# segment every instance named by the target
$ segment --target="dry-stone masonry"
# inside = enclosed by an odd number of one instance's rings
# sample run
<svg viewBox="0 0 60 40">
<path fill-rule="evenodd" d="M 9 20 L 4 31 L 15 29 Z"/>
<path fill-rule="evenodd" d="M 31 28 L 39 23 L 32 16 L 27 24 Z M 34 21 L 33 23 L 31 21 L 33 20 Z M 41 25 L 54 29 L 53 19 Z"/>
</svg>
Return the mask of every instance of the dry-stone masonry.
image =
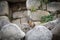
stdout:
<svg viewBox="0 0 60 40">
<path fill-rule="evenodd" d="M 40 25 L 36 26 L 31 30 L 26 33 L 26 39 L 24 40 L 52 40 L 52 35 L 51 31 L 49 31 L 45 26 L 41 26 Z"/>
<path fill-rule="evenodd" d="M 14 12 L 13 14 L 13 18 L 23 18 L 25 16 L 20 12 Z"/>
<path fill-rule="evenodd" d="M 25 33 L 31 29 L 29 24 L 26 22 L 24 23 L 23 21 L 23 23 L 19 20 L 21 19 L 18 19 L 14 20 L 11 22 L 19 26 L 22 30 L 22 31 L 26 32 Z M 20 22 L 21 22 L 21 23 L 20 24 Z"/>
<path fill-rule="evenodd" d="M 5 25 L 10 23 L 9 18 L 6 16 L 0 16 L 0 29 Z"/>
<path fill-rule="evenodd" d="M 18 12 L 14 12 L 13 14 L 13 18 L 21 18 L 25 17 L 26 14 L 27 16 L 26 12 L 22 11 Z"/>
<path fill-rule="evenodd" d="M 11 22 L 19 26 L 20 28 L 21 21 L 20 23 L 20 19 L 15 19 L 17 20 L 14 20 Z"/>
<path fill-rule="evenodd" d="M 29 9 L 28 12 L 27 12 L 29 17 L 33 20 L 41 20 L 41 17 L 44 16 L 50 15 L 49 12 L 40 10 L 36 10 L 35 12 L 31 12 Z"/>
<path fill-rule="evenodd" d="M 48 4 L 48 10 L 51 11 L 55 11 L 60 9 L 59 6 L 60 8 L 60 2 L 52 2 Z"/>
<path fill-rule="evenodd" d="M 52 3 L 48 3 L 47 8 L 47 10 L 54 13 L 55 12 L 58 10 L 60 10 L 60 2 L 50 2 Z"/>
<path fill-rule="evenodd" d="M 44 24 L 43 24 L 44 26 L 40 26 L 40 20 L 41 20 L 41 16 L 47 16 L 47 15 L 50 15 L 49 12 L 46 12 L 49 11 L 55 13 L 57 10 L 60 10 L 60 3 L 59 2 L 51 2 L 51 3 L 48 3 L 48 5 L 47 5 L 47 11 L 43 11 L 43 10 L 36 10 L 39 9 L 40 6 L 41 4 L 40 2 L 41 2 L 41 0 L 6 0 L 6 1 L 0 1 L 0 30 L 2 30 L 0 31 L 0 35 L 1 35 L 0 38 L 2 38 L 2 40 L 21 40 L 21 38 L 23 38 L 25 36 L 25 33 L 26 33 L 26 40 L 51 40 L 52 37 L 52 33 L 55 35 L 60 35 L 60 31 L 59 30 L 60 30 L 60 27 L 59 26 L 60 26 L 60 19 L 56 19 L 56 20 L 51 21 Z M 13 19 L 11 24 L 10 21 L 9 21 L 8 16 L 5 15 L 8 15 L 11 16 Z M 28 20 L 33 20 L 34 22 L 31 23 L 30 25 L 28 24 Z M 31 24 L 35 24 L 35 27 L 33 29 L 31 28 L 31 26 L 30 26 Z M 14 4 L 8 5 L 8 2 L 12 2 Z M 43 9 L 44 9 L 44 6 L 46 8 L 46 5 L 45 4 L 43 5 Z M 29 9 L 36 9 L 35 11 L 33 11 Z M 9 8 L 11 10 L 11 13 L 9 13 Z M 20 3 L 17 2 L 24 2 L 20 4 Z M 26 1 L 26 4 L 24 4 L 25 2 Z M 50 29 L 51 31 L 47 30 Z M 29 10 L 26 10 L 26 8 Z M 22 9 L 25 9 L 22 11 Z M 8 14 L 11 14 L 11 15 Z M 19 25 L 17 26 L 17 25 Z M 46 27 L 48 27 L 46 28 Z M 47 29 L 47 28 L 49 28 Z M 51 32 L 52 31 L 52 33 Z M 26 32 L 24 33 L 24 32 Z M 16 2 L 16 3 L 15 2 Z M 25 6 L 26 6 L 26 7 Z M 60 17 L 60 16 L 59 16 Z M 38 25 L 39 25 L 39 26 Z M 32 29 L 32 30 L 31 29 Z"/>
<path fill-rule="evenodd" d="M 0 15 L 8 15 L 9 14 L 9 10 L 8 3 L 7 1 L 0 1 Z"/>
<path fill-rule="evenodd" d="M 27 23 L 27 21 L 28 21 L 26 17 L 21 19 L 21 23 Z"/>
<path fill-rule="evenodd" d="M 33 8 L 38 9 L 40 5 L 40 0 L 27 0 L 26 3 L 26 8 L 29 9 Z"/>
<path fill-rule="evenodd" d="M 25 18 L 20 19 L 12 20 L 12 23 L 14 23 L 18 25 L 19 26 L 21 25 L 19 24 L 27 23 L 28 25 L 27 19 Z"/>
<path fill-rule="evenodd" d="M 28 18 L 27 11 L 21 11 L 19 12 L 14 12 L 13 15 L 13 19 L 17 19 L 16 20 L 12 20 L 12 22 L 17 24 L 18 25 L 23 23 L 27 23 L 28 19 L 27 16 Z"/>
<path fill-rule="evenodd" d="M 16 22 L 19 23 L 27 23 L 27 13 L 22 11 L 23 12 L 17 12 L 13 13 L 13 19 L 16 19 L 16 20 L 12 20 L 15 21 L 16 24 Z M 18 22 L 17 19 L 16 18 L 20 19 L 19 20 Z"/>
</svg>

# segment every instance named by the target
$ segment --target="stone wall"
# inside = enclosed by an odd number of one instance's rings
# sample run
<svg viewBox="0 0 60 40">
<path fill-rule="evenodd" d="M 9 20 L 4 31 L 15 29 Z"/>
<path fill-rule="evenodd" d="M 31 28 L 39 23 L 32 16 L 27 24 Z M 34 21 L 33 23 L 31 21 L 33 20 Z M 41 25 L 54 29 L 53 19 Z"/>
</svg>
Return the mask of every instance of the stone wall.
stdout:
<svg viewBox="0 0 60 40">
<path fill-rule="evenodd" d="M 49 10 L 47 11 L 42 10 L 36 10 L 40 8 L 38 7 L 41 5 L 39 1 L 40 0 L 26 0 L 26 2 L 12 2 L 4 1 L 0 1 L 0 15 L 3 16 L 8 16 L 11 22 L 12 22 L 19 25 L 19 24 L 28 23 L 29 19 L 30 20 L 33 22 L 40 22 L 41 18 L 41 16 L 46 16 L 51 14 L 49 12 L 47 12 L 51 10 L 51 11 L 53 10 L 49 9 L 50 8 L 51 8 L 54 10 L 56 8 L 55 3 L 57 6 L 57 10 L 59 10 L 59 7 L 60 3 L 58 2 L 53 2 L 48 4 L 48 7 Z M 31 11 L 31 8 L 32 6 L 36 9 L 35 11 Z M 49 6 L 49 4 L 52 5 L 54 6 Z M 53 7 L 54 7 L 55 8 L 53 8 Z"/>
<path fill-rule="evenodd" d="M 36 22 L 40 22 L 40 20 L 41 16 L 48 15 L 50 15 L 49 12 L 40 10 L 36 10 L 38 9 L 40 5 L 40 1 L 38 0 L 26 0 L 26 2 L 12 2 L 4 1 L 0 1 L 0 13 L 1 11 L 0 15 L 2 16 L 5 15 L 3 16 L 8 16 L 11 22 L 12 22 L 19 25 L 19 24 L 28 23 L 29 20 L 33 20 L 33 23 L 35 21 Z M 32 6 L 37 9 L 35 10 L 37 11 L 31 12 L 32 11 L 28 9 L 31 9 L 31 7 Z M 36 3 L 37 3 L 37 4 L 36 5 Z"/>
</svg>

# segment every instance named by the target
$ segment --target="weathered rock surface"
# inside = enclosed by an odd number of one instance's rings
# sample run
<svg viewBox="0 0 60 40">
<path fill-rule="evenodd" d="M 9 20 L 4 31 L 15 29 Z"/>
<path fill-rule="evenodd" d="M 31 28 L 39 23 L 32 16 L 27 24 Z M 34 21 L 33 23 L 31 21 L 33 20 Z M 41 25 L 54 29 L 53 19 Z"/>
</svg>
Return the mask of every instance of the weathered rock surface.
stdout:
<svg viewBox="0 0 60 40">
<path fill-rule="evenodd" d="M 51 30 L 54 35 L 59 35 L 60 37 L 60 23 L 56 25 L 56 27 Z"/>
<path fill-rule="evenodd" d="M 12 21 L 12 23 L 14 23 L 18 25 L 22 24 L 23 23 L 27 23 L 27 19 L 25 18 L 20 18 L 22 19 L 17 19 Z"/>
<path fill-rule="evenodd" d="M 41 22 L 37 21 L 39 22 L 34 22 L 34 23 L 36 26 L 41 24 Z"/>
<path fill-rule="evenodd" d="M 26 37 L 25 35 L 26 39 L 24 40 L 51 40 L 52 39 L 52 35 L 51 31 L 50 31 L 44 26 L 39 26 L 41 25 L 37 26 L 34 26 L 36 27 L 26 33 Z"/>
<path fill-rule="evenodd" d="M 9 18 L 6 16 L 0 16 L 0 29 L 5 25 L 10 23 Z"/>
<path fill-rule="evenodd" d="M 44 16 L 50 15 L 49 12 L 44 11 L 40 10 L 36 10 L 35 12 L 30 12 L 32 11 L 28 10 L 28 16 L 33 20 L 41 20 L 41 17 Z"/>
<path fill-rule="evenodd" d="M 36 9 L 38 9 L 40 5 L 40 0 L 27 0 L 26 3 L 26 7 L 27 9 L 31 9 L 33 7 Z"/>
<path fill-rule="evenodd" d="M 28 19 L 27 21 L 27 18 L 22 18 L 21 21 L 21 23 L 27 23 Z"/>
<path fill-rule="evenodd" d="M 25 16 L 20 12 L 17 12 L 13 13 L 13 18 L 23 18 Z"/>
<path fill-rule="evenodd" d="M 25 33 L 15 24 L 11 23 L 9 24 L 8 24 L 4 26 L 3 27 L 1 30 L 1 37 L 3 40 L 7 39 L 5 40 L 14 40 L 12 39 L 17 40 L 18 40 L 24 37 L 25 35 Z"/>
<path fill-rule="evenodd" d="M 25 12 L 23 11 L 19 12 L 14 12 L 13 14 L 13 18 L 22 18 L 26 16 L 26 10 Z"/>
<path fill-rule="evenodd" d="M 14 20 L 11 22 L 19 26 L 20 28 L 20 23 L 21 25 L 20 20 L 21 19 L 18 19 Z"/>
<path fill-rule="evenodd" d="M 47 10 L 54 13 L 55 12 L 58 10 L 60 10 L 60 2 L 50 2 L 49 4 L 48 2 L 47 9 Z"/>
<path fill-rule="evenodd" d="M 48 4 L 48 10 L 53 11 L 59 10 L 60 8 L 59 9 L 60 5 L 60 2 L 52 2 Z"/>
<path fill-rule="evenodd" d="M 56 25 L 56 27 L 51 30 L 53 34 L 53 40 L 60 40 L 60 23 Z"/>
<path fill-rule="evenodd" d="M 47 27 L 47 28 L 51 30 L 56 27 L 58 27 L 56 25 L 60 24 L 60 18 L 56 18 L 58 19 L 51 21 L 44 24 L 43 25 Z"/>
<path fill-rule="evenodd" d="M 8 15 L 9 14 L 9 10 L 8 3 L 7 1 L 0 1 L 0 15 Z"/>
<path fill-rule="evenodd" d="M 24 31 L 25 33 L 30 30 L 31 28 L 30 28 L 30 25 L 27 22 L 24 22 L 23 20 L 21 21 L 20 19 L 13 20 L 12 23 L 16 24 L 17 25 L 22 29 L 22 31 Z M 22 21 L 23 21 L 23 22 Z"/>
<path fill-rule="evenodd" d="M 27 22 L 25 23 L 20 22 L 20 19 L 16 19 L 18 20 L 14 20 L 11 22 L 19 26 L 22 30 L 22 31 L 26 32 L 25 33 L 31 29 L 29 24 Z"/>
</svg>

